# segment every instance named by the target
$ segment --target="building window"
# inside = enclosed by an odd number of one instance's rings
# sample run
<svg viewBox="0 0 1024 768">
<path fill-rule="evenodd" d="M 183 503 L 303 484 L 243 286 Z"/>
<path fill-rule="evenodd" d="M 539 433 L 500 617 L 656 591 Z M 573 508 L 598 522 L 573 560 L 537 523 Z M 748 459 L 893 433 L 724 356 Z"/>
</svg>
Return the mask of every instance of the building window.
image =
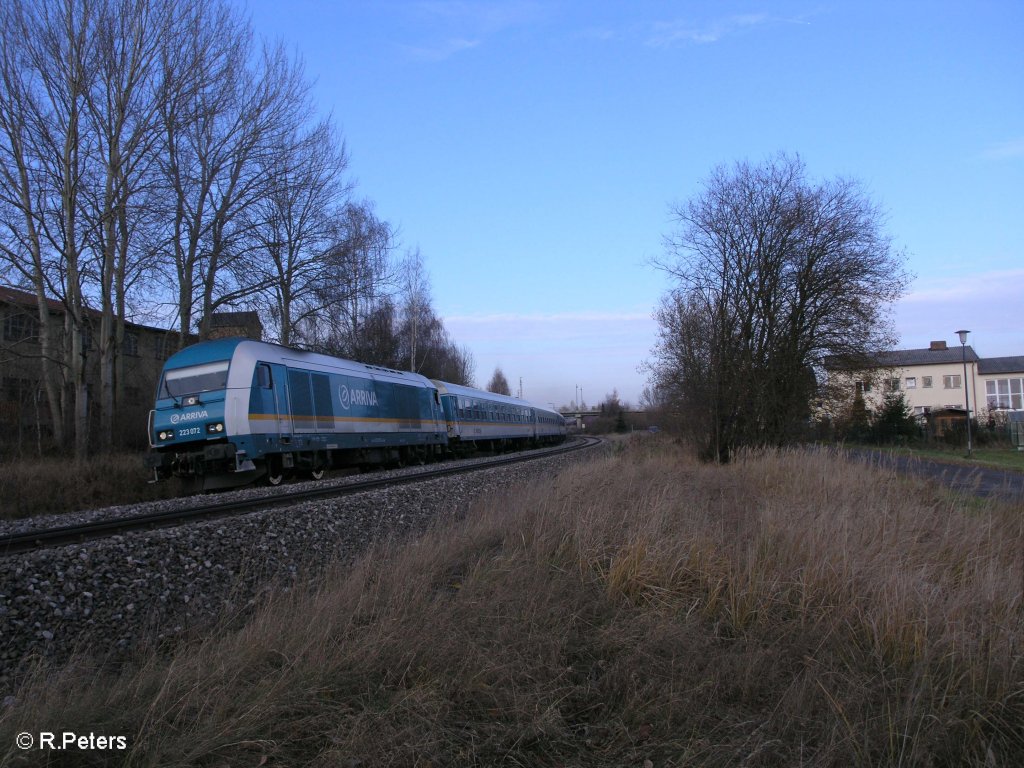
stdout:
<svg viewBox="0 0 1024 768">
<path fill-rule="evenodd" d="M 138 355 L 138 337 L 137 333 L 131 332 L 125 332 L 123 342 L 123 354 L 128 356 L 137 357 Z"/>
<path fill-rule="evenodd" d="M 154 339 L 155 357 L 159 360 L 165 360 L 170 357 L 173 352 L 173 340 L 167 335 L 159 335 Z"/>
<path fill-rule="evenodd" d="M 905 388 L 909 390 L 917 388 L 917 377 L 906 377 L 905 382 Z"/>
<path fill-rule="evenodd" d="M 36 327 L 37 321 L 31 316 L 22 312 L 10 311 L 5 315 L 4 320 L 3 332 L 4 340 L 14 342 L 21 341 L 37 335 Z"/>
<path fill-rule="evenodd" d="M 961 388 L 961 377 L 958 373 L 957 375 L 947 375 L 943 376 L 943 383 L 944 389 L 957 389 Z"/>
<path fill-rule="evenodd" d="M 855 382 L 856 394 L 862 394 L 867 393 L 871 391 L 871 385 L 870 381 L 866 380 L 859 380 Z"/>
<path fill-rule="evenodd" d="M 886 380 L 886 392 L 898 392 L 900 389 L 900 380 L 897 378 L 890 378 Z"/>
<path fill-rule="evenodd" d="M 0 399 L 15 403 L 24 403 L 34 397 L 39 390 L 39 382 L 29 379 L 14 377 L 4 377 L 0 386 Z"/>
<path fill-rule="evenodd" d="M 933 384 L 932 383 L 932 376 L 922 376 L 922 388 L 932 388 Z"/>
<path fill-rule="evenodd" d="M 1024 410 L 1024 378 L 1015 378 L 1011 379 L 986 380 L 986 397 L 989 410 L 1001 409 Z"/>
</svg>

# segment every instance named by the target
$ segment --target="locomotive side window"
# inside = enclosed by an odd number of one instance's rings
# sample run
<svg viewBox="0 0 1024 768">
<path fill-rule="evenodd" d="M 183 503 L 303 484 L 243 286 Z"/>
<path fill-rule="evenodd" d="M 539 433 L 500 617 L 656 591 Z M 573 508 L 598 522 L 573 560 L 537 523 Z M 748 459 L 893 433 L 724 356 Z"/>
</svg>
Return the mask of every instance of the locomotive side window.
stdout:
<svg viewBox="0 0 1024 768">
<path fill-rule="evenodd" d="M 270 366 L 265 363 L 258 364 L 256 369 L 257 377 L 257 386 L 263 389 L 272 389 L 272 374 Z"/>
</svg>

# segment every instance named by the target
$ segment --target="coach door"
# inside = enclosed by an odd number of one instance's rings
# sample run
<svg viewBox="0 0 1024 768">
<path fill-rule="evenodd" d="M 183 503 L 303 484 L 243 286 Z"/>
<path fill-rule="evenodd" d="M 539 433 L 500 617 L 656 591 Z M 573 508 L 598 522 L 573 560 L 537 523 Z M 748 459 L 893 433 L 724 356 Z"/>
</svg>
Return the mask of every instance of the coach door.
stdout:
<svg viewBox="0 0 1024 768">
<path fill-rule="evenodd" d="M 261 423 L 256 431 L 263 433 L 270 437 L 288 436 L 291 432 L 291 424 L 287 407 L 287 393 L 285 389 L 286 375 L 284 366 L 258 362 L 255 373 L 256 383 L 254 391 L 259 393 L 259 407 L 257 412 Z"/>
<path fill-rule="evenodd" d="M 431 389 L 427 390 L 431 401 L 430 406 L 430 411 L 432 415 L 433 425 L 433 429 L 439 435 L 443 430 L 442 423 L 447 421 L 445 410 L 442 405 L 442 400 L 440 394 L 437 389 Z"/>
</svg>

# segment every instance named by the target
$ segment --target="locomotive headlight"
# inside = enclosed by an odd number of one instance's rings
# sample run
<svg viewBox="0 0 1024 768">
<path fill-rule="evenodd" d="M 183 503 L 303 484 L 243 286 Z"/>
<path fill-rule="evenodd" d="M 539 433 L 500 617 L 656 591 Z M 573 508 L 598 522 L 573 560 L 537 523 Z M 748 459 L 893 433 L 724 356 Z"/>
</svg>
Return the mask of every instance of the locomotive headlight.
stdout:
<svg viewBox="0 0 1024 768">
<path fill-rule="evenodd" d="M 224 426 L 222 422 L 215 422 L 207 425 L 207 432 L 210 434 L 219 434 L 224 432 Z"/>
<path fill-rule="evenodd" d="M 158 437 L 161 441 L 169 439 L 173 436 L 173 431 L 161 431 L 158 433 Z"/>
</svg>

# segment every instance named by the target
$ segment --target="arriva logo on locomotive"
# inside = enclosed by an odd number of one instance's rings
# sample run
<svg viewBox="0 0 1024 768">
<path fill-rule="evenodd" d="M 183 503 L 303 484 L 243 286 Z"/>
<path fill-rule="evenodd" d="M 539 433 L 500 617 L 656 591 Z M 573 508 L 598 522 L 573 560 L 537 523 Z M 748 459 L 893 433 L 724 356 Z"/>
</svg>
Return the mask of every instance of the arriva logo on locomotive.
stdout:
<svg viewBox="0 0 1024 768">
<path fill-rule="evenodd" d="M 339 396 L 342 406 L 345 410 L 349 409 L 351 405 L 374 407 L 378 406 L 378 400 L 375 392 L 371 390 L 354 389 L 350 390 L 345 384 L 339 384 Z"/>
<path fill-rule="evenodd" d="M 185 422 L 194 421 L 200 419 L 208 418 L 208 413 L 205 409 L 201 411 L 184 413 L 180 414 L 175 413 L 170 416 L 170 420 L 172 424 L 177 424 L 181 422 Z"/>
</svg>

